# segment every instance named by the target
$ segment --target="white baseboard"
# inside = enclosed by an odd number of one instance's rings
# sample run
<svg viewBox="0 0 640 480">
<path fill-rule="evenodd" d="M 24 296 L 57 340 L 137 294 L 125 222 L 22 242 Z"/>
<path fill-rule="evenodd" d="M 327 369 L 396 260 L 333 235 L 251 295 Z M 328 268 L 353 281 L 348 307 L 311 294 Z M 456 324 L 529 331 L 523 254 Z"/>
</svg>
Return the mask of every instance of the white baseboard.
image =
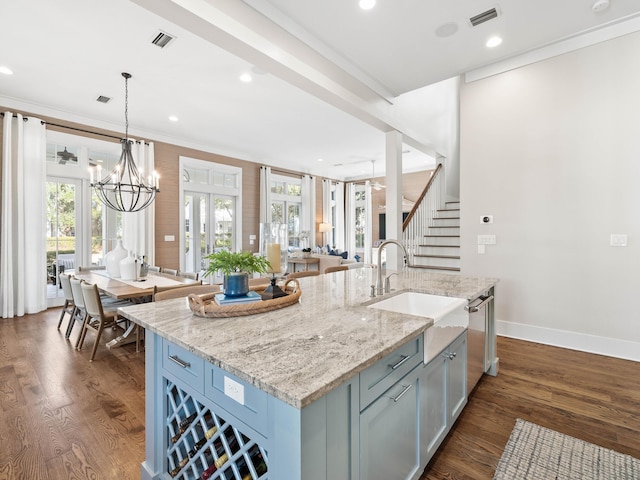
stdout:
<svg viewBox="0 0 640 480">
<path fill-rule="evenodd" d="M 505 321 L 497 319 L 496 324 L 497 335 L 560 347 L 618 358 L 640 362 L 640 343 L 618 339 L 547 328 Z"/>
</svg>

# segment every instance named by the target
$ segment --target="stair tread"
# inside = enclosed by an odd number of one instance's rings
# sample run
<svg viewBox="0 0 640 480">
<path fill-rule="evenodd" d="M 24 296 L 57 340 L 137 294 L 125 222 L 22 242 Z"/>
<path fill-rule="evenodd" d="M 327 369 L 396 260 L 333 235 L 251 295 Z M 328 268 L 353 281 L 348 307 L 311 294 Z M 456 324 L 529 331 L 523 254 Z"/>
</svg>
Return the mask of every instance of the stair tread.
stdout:
<svg viewBox="0 0 640 480">
<path fill-rule="evenodd" d="M 438 209 L 435 211 L 442 212 L 449 212 L 458 211 L 458 212 L 460 211 L 459 207 L 458 209 Z"/>
<path fill-rule="evenodd" d="M 433 220 L 460 220 L 460 217 L 433 217 Z"/>
<path fill-rule="evenodd" d="M 414 257 L 429 258 L 433 258 L 454 259 L 459 259 L 462 257 L 458 256 L 449 255 L 419 254 L 414 254 Z"/>
<path fill-rule="evenodd" d="M 460 235 L 424 235 L 425 238 L 460 238 Z"/>
</svg>

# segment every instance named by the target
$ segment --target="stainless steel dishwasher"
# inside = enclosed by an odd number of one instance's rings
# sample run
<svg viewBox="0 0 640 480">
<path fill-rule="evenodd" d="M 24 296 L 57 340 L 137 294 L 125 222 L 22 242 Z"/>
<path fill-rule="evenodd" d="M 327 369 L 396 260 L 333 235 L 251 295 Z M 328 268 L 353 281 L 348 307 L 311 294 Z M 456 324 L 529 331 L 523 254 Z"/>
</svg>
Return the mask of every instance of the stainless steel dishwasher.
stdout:
<svg viewBox="0 0 640 480">
<path fill-rule="evenodd" d="M 469 395 L 481 377 L 490 367 L 490 359 L 488 354 L 487 339 L 487 318 L 488 310 L 494 306 L 492 304 L 494 299 L 493 295 L 486 294 L 478 297 L 469 302 L 469 306 L 465 307 L 469 314 L 469 324 L 467 336 L 467 395 Z"/>
</svg>

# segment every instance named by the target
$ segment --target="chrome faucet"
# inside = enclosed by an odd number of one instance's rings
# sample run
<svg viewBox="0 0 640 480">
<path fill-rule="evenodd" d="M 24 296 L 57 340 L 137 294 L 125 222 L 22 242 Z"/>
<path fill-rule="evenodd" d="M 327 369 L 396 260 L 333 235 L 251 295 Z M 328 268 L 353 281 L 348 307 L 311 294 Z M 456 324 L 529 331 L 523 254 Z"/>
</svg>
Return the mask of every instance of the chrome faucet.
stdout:
<svg viewBox="0 0 640 480">
<path fill-rule="evenodd" d="M 382 275 L 381 256 L 383 249 L 389 244 L 394 244 L 401 248 L 403 252 L 407 262 L 407 266 L 411 267 L 408 253 L 405 246 L 400 242 L 396 240 L 390 239 L 392 240 L 386 240 L 380 245 L 378 249 L 377 268 L 377 280 L 375 288 L 376 295 L 381 295 L 388 292 L 390 288 L 387 288 L 385 293 L 385 287 L 383 283 Z M 384 283 L 386 283 L 387 287 L 390 285 L 388 281 Z M 391 275 L 386 279 L 388 280 Z"/>
</svg>

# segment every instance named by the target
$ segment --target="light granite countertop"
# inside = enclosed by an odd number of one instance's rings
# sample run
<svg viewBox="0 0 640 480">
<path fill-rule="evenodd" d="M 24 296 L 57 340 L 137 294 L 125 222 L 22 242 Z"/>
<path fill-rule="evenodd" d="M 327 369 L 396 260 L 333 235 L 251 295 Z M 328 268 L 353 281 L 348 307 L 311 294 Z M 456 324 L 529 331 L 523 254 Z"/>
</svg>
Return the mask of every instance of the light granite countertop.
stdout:
<svg viewBox="0 0 640 480">
<path fill-rule="evenodd" d="M 391 277 L 392 293 L 370 298 L 371 286 L 376 281 L 376 269 L 362 268 L 299 279 L 302 292 L 299 303 L 267 313 L 234 318 L 204 318 L 193 314 L 184 298 L 132 306 L 119 309 L 122 315 L 147 329 L 194 353 L 198 356 L 297 408 L 303 408 L 337 387 L 405 343 L 421 334 L 433 324 L 431 319 L 401 314 L 365 307 L 374 301 L 383 299 L 399 291 L 412 291 L 463 298 L 471 300 L 495 285 L 497 279 L 429 273 L 420 269 L 406 269 Z"/>
</svg>

